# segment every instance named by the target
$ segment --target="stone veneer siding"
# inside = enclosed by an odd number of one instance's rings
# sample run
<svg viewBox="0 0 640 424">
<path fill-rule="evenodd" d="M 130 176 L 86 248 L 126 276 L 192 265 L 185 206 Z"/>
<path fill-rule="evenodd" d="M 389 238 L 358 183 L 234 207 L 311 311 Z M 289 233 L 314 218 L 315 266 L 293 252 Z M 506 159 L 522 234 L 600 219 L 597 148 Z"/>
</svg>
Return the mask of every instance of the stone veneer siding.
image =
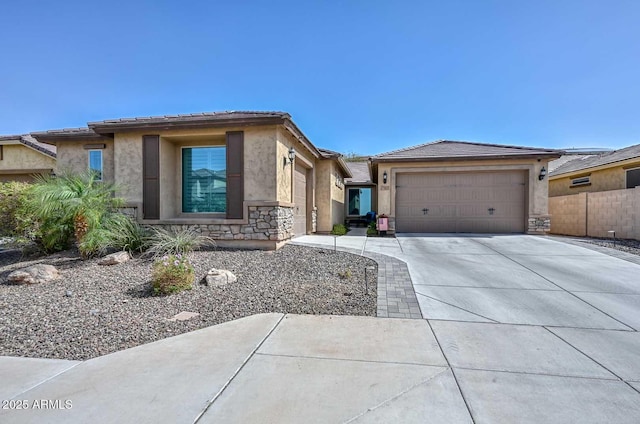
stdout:
<svg viewBox="0 0 640 424">
<path fill-rule="evenodd" d="M 314 234 L 317 230 L 317 221 L 318 215 L 317 208 L 314 208 L 312 211 L 311 215 L 312 223 L 311 222 L 312 227 L 312 231 Z"/>
<path fill-rule="evenodd" d="M 249 224 L 209 224 L 205 223 L 191 224 L 160 224 L 159 226 L 169 229 L 180 229 L 195 228 L 196 232 L 203 234 L 217 240 L 258 240 L 283 241 L 292 238 L 293 234 L 293 208 L 280 206 L 249 206 Z"/>
<path fill-rule="evenodd" d="M 543 216 L 530 217 L 528 220 L 528 226 L 527 233 L 532 234 L 546 234 L 550 232 L 551 226 L 551 220 L 549 215 L 541 215 Z"/>
</svg>

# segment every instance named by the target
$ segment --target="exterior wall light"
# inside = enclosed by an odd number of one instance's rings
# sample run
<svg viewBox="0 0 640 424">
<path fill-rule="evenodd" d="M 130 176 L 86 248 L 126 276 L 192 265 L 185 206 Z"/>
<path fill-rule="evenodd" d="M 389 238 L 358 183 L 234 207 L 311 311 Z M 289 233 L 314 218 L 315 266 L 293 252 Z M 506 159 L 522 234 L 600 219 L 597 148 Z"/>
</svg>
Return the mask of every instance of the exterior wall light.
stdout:
<svg viewBox="0 0 640 424">
<path fill-rule="evenodd" d="M 383 183 L 386 184 L 387 184 L 388 175 L 386 170 L 385 172 L 384 170 L 383 177 Z"/>
<path fill-rule="evenodd" d="M 293 147 L 292 146 L 289 150 L 288 155 L 289 163 L 293 163 L 293 162 L 295 158 L 296 153 Z"/>
<path fill-rule="evenodd" d="M 547 171 L 546 171 L 545 167 L 542 167 L 540 171 L 540 173 L 538 177 L 541 182 L 545 177 L 547 175 Z"/>
<path fill-rule="evenodd" d="M 296 153 L 293 147 L 291 147 L 288 152 L 288 156 L 284 158 L 284 166 L 286 166 L 293 163 Z"/>
</svg>

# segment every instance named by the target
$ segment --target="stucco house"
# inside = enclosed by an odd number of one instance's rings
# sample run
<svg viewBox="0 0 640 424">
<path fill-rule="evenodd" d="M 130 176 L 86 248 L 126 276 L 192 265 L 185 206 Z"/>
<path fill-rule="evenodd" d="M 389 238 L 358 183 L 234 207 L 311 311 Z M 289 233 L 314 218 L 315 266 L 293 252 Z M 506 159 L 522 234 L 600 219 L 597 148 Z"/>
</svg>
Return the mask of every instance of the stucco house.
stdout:
<svg viewBox="0 0 640 424">
<path fill-rule="evenodd" d="M 388 215 L 390 232 L 483 233 L 547 233 L 550 228 L 550 218 L 548 210 L 548 180 L 546 176 L 549 161 L 560 157 L 560 152 L 548 149 L 442 140 L 375 155 L 371 159 L 372 182 L 377 184 L 377 213 Z"/>
<path fill-rule="evenodd" d="M 8 135 L 6 136 L 0 136 L 0 182 L 15 181 L 28 182 L 33 181 L 34 176 L 40 174 L 51 174 L 56 168 L 56 147 L 39 142 L 29 135 Z"/>
<path fill-rule="evenodd" d="M 86 128 L 56 130 L 32 133 L 36 140 L 57 146 L 59 169 L 82 171 L 91 168 L 105 181 L 115 182 L 119 188 L 118 195 L 126 199 L 129 207 L 141 223 L 152 225 L 194 227 L 217 240 L 219 245 L 271 249 L 277 248 L 295 235 L 331 231 L 333 225 L 344 221 L 344 179 L 352 176 L 340 154 L 315 147 L 292 120 L 289 114 L 281 112 L 238 112 L 234 111 L 181 115 L 117 119 L 89 123 Z"/>
<path fill-rule="evenodd" d="M 572 155 L 563 156 L 564 162 L 551 170 L 549 176 L 549 193 L 551 197 L 590 192 L 597 192 L 633 188 L 640 185 L 640 144 L 617 150 L 601 153 L 570 156 Z"/>
</svg>

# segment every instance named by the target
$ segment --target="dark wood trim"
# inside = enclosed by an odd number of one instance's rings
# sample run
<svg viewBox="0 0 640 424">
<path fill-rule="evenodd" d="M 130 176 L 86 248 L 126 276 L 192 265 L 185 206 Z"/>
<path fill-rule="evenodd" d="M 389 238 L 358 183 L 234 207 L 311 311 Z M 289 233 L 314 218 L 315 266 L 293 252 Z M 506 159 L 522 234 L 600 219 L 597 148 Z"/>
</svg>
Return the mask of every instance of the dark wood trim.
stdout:
<svg viewBox="0 0 640 424">
<path fill-rule="evenodd" d="M 3 145 L 0 145 L 0 160 L 1 160 L 5 159 L 3 157 Z"/>
<path fill-rule="evenodd" d="M 226 215 L 227 219 L 239 219 L 243 218 L 244 206 L 243 208 L 244 198 L 244 131 L 233 131 L 226 133 L 226 162 L 227 184 L 227 208 Z"/>
<path fill-rule="evenodd" d="M 143 138 L 143 192 L 143 219 L 160 219 L 160 188 L 159 184 L 160 178 L 159 135 L 145 135 Z"/>
</svg>

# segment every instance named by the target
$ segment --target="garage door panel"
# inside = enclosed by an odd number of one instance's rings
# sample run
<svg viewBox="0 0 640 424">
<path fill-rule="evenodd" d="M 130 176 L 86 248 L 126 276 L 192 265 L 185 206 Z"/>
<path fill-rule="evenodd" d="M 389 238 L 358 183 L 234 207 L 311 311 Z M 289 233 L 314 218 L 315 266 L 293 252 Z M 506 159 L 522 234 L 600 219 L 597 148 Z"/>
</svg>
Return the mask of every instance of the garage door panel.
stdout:
<svg viewBox="0 0 640 424">
<path fill-rule="evenodd" d="M 503 233 L 524 232 L 525 181 L 526 173 L 521 171 L 497 171 L 495 172 L 457 173 L 410 173 L 397 175 L 396 200 L 396 231 L 401 232 L 458 232 Z M 427 215 L 423 212 L 428 209 Z"/>
</svg>

